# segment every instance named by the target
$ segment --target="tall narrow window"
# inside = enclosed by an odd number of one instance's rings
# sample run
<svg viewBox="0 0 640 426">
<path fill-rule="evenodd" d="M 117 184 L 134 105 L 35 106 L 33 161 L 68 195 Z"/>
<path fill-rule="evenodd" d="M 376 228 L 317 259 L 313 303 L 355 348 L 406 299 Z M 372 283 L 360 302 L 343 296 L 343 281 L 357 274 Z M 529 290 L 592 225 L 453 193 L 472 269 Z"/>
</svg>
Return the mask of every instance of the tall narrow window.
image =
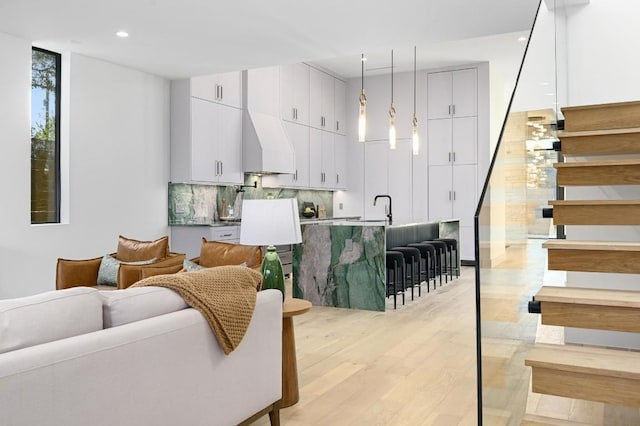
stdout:
<svg viewBox="0 0 640 426">
<path fill-rule="evenodd" d="M 32 47 L 31 100 L 31 224 L 60 223 L 60 102 L 61 58 L 60 54 Z"/>
</svg>

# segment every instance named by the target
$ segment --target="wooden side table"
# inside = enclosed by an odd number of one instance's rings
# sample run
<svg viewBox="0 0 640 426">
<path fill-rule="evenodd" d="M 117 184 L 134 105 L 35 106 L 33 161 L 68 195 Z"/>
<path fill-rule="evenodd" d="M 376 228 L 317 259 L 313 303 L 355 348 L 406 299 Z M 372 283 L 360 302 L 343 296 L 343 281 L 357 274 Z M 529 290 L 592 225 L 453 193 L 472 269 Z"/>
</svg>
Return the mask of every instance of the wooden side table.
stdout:
<svg viewBox="0 0 640 426">
<path fill-rule="evenodd" d="M 299 401 L 299 394 L 297 364 L 293 323 L 293 316 L 304 314 L 311 309 L 312 305 L 309 301 L 301 299 L 291 298 L 286 298 L 283 304 L 283 325 L 282 348 L 282 397 L 281 408 L 289 407 L 295 404 Z"/>
</svg>

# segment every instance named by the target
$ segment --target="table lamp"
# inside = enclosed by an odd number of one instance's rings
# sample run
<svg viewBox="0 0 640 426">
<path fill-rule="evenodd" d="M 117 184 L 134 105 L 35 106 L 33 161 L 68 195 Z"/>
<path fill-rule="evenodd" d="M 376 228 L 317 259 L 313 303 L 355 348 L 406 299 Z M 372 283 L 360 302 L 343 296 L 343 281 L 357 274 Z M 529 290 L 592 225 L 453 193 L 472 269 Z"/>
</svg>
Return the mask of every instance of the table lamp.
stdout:
<svg viewBox="0 0 640 426">
<path fill-rule="evenodd" d="M 275 199 L 243 200 L 242 209 L 240 244 L 247 245 L 267 246 L 262 266 L 263 281 L 262 289 L 274 288 L 281 291 L 284 299 L 285 292 L 284 281 L 284 276 L 280 259 L 276 251 L 275 245 L 295 244 L 302 242 L 297 199 Z"/>
</svg>

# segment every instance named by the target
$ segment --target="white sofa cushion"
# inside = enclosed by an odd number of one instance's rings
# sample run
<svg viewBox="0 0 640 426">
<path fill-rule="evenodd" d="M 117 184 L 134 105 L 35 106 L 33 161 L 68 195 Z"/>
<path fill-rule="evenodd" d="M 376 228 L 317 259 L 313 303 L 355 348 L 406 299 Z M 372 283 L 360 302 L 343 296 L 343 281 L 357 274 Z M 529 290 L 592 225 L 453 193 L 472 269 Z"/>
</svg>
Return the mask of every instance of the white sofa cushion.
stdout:
<svg viewBox="0 0 640 426">
<path fill-rule="evenodd" d="M 188 306 L 179 294 L 169 288 L 149 286 L 150 287 L 136 287 L 112 291 L 101 291 L 104 298 L 103 311 L 103 319 L 105 328 L 113 327 L 173 312 L 187 308 Z"/>
<path fill-rule="evenodd" d="M 96 289 L 85 287 L 75 287 L 67 289 L 52 291 L 26 297 L 11 299 L 0 300 L 0 353 L 11 351 L 103 329 L 102 306 L 102 297 Z"/>
</svg>

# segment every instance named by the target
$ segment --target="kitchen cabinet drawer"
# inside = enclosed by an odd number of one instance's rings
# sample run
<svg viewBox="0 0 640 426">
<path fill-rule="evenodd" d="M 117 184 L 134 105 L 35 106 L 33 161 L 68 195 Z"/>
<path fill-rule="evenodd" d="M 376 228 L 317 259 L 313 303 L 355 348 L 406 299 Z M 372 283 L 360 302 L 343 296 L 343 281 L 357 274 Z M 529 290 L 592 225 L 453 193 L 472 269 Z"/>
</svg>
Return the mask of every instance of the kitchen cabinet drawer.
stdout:
<svg viewBox="0 0 640 426">
<path fill-rule="evenodd" d="M 216 227 L 212 228 L 211 236 L 211 240 L 217 241 L 221 241 L 238 240 L 239 238 L 239 231 L 238 226 L 224 226 L 222 227 Z"/>
</svg>

